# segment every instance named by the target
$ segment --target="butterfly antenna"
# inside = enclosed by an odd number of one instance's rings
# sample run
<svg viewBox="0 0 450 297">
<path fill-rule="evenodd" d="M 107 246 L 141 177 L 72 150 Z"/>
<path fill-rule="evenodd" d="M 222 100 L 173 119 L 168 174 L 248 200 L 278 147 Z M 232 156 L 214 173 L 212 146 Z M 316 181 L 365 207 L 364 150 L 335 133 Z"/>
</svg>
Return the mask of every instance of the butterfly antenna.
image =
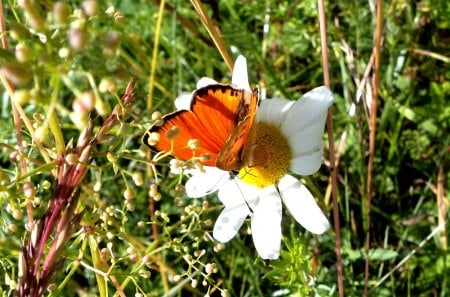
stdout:
<svg viewBox="0 0 450 297">
<path fill-rule="evenodd" d="M 253 209 L 251 207 L 245 197 L 242 191 L 239 186 L 239 185 L 235 179 L 235 178 L 237 175 L 236 173 L 232 172 L 230 172 L 230 179 L 234 180 L 239 191 L 245 203 L 252 214 L 254 213 Z"/>
<path fill-rule="evenodd" d="M 225 174 L 221 176 L 211 188 L 211 189 L 206 192 L 208 194 L 209 194 L 214 191 L 214 190 L 219 183 L 226 175 L 227 174 Z"/>
</svg>

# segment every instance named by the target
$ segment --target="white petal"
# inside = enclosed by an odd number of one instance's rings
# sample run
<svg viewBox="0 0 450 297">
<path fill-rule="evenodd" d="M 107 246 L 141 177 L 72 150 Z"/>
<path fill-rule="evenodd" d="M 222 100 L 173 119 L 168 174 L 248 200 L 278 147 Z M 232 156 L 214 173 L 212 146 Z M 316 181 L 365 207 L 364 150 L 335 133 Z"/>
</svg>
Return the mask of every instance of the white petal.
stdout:
<svg viewBox="0 0 450 297">
<path fill-rule="evenodd" d="M 322 146 L 322 140 L 326 118 L 326 114 L 322 117 L 317 117 L 317 119 L 308 126 L 298 130 L 290 135 L 288 138 L 289 143 L 293 152 L 294 156 L 303 155 Z M 292 125 L 296 125 L 300 120 L 296 123 L 292 123 Z"/>
<path fill-rule="evenodd" d="M 292 176 L 287 175 L 281 179 L 278 185 L 282 200 L 289 211 L 296 221 L 309 231 L 316 234 L 321 234 L 329 229 L 330 225 L 327 219 L 315 201 L 312 195 L 307 188 Z"/>
<path fill-rule="evenodd" d="M 192 198 L 196 198 L 203 197 L 216 191 L 220 186 L 226 179 L 228 177 L 229 173 L 213 167 L 203 166 L 204 172 L 197 170 L 192 170 L 188 172 L 193 174 L 186 183 L 185 186 L 188 197 Z"/>
<path fill-rule="evenodd" d="M 281 201 L 275 188 L 276 187 L 269 187 L 259 191 L 259 196 L 258 201 L 254 207 L 251 222 L 252 235 L 255 247 L 262 259 L 276 259 L 279 257 L 281 240 L 281 228 L 282 208 Z"/>
<path fill-rule="evenodd" d="M 257 122 L 264 122 L 273 124 L 279 126 L 282 122 L 286 115 L 286 113 L 294 103 L 296 101 L 292 101 L 284 99 L 275 98 L 273 99 L 266 99 L 262 100 L 257 112 L 256 119 Z"/>
<path fill-rule="evenodd" d="M 176 98 L 174 103 L 178 111 L 179 110 L 190 110 L 190 105 L 192 100 L 193 92 L 189 93 L 187 92 L 183 92 Z M 197 84 L 196 88 L 199 89 L 206 86 L 211 85 L 218 84 L 218 82 L 210 78 L 206 77 L 202 77 L 197 83 Z"/>
<path fill-rule="evenodd" d="M 318 87 L 307 93 L 297 101 L 292 106 L 287 113 L 282 125 L 282 129 L 285 135 L 289 138 L 312 125 L 318 125 L 323 127 L 326 117 L 328 107 L 333 103 L 333 96 L 327 87 Z M 312 129 L 316 131 L 321 129 Z M 307 139 L 303 139 L 303 141 L 308 141 Z"/>
<path fill-rule="evenodd" d="M 232 178 L 228 175 L 219 186 L 218 199 L 227 207 L 235 206 L 239 205 L 243 205 L 248 208 L 247 204 L 252 204 L 257 196 L 257 190 L 255 187 L 242 182 L 236 177 Z"/>
<path fill-rule="evenodd" d="M 321 139 L 321 144 L 315 148 L 311 148 L 311 150 L 306 152 L 302 154 L 299 153 L 291 159 L 290 164 L 290 169 L 294 172 L 300 175 L 309 175 L 313 174 L 318 171 L 321 165 L 322 158 L 323 152 L 323 142 Z"/>
<path fill-rule="evenodd" d="M 183 92 L 175 99 L 174 103 L 178 111 L 179 110 L 190 110 L 190 106 L 192 99 L 192 93 Z"/>
<path fill-rule="evenodd" d="M 247 66 L 246 59 L 243 55 L 239 55 L 236 60 L 235 62 L 233 71 L 232 76 L 232 83 L 233 87 L 240 89 L 243 89 L 249 92 L 251 92 L 251 91 L 248 79 Z"/>
<path fill-rule="evenodd" d="M 238 205 L 236 206 L 226 207 L 221 213 L 216 221 L 213 231 L 213 237 L 217 240 L 221 242 L 227 242 L 234 237 L 242 225 L 245 219 L 249 213 L 249 208 L 245 205 Z"/>
<path fill-rule="evenodd" d="M 210 85 L 218 84 L 218 82 L 213 79 L 206 77 L 202 77 L 197 83 L 197 89 L 199 89 L 207 86 Z"/>
</svg>

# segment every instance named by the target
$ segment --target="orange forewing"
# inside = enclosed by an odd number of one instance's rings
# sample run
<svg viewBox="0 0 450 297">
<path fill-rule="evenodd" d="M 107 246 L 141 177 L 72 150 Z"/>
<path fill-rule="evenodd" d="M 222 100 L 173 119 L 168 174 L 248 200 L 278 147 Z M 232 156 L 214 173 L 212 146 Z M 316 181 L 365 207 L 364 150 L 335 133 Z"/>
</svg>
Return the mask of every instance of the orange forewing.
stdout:
<svg viewBox="0 0 450 297">
<path fill-rule="evenodd" d="M 206 153 L 212 158 L 202 164 L 209 166 L 216 166 L 221 169 L 230 171 L 238 169 L 242 166 L 245 142 L 252 125 L 258 101 L 258 94 L 257 89 L 251 94 L 230 86 L 217 84 L 204 87 L 194 92 L 190 110 L 180 110 L 162 117 L 163 122 L 161 126 L 153 125 L 144 136 L 143 142 L 156 151 L 172 152 L 177 158 L 186 161 L 195 156 L 200 156 Z M 155 145 L 149 145 L 149 134 L 157 131 L 160 135 L 160 141 Z M 174 125 L 179 128 L 180 133 L 171 140 L 167 138 L 166 134 Z M 190 139 L 198 139 L 201 145 L 194 151 L 186 146 Z"/>
</svg>

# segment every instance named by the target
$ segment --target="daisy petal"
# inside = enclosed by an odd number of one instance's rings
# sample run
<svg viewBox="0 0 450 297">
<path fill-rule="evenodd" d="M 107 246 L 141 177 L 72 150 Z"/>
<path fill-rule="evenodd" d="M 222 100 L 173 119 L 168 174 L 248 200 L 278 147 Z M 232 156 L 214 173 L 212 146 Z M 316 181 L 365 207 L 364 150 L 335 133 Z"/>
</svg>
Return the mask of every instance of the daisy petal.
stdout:
<svg viewBox="0 0 450 297">
<path fill-rule="evenodd" d="M 248 208 L 246 202 L 252 205 L 257 196 L 257 189 L 250 185 L 242 182 L 237 178 L 232 178 L 228 175 L 220 184 L 219 188 L 218 197 L 221 202 L 227 207 L 230 207 L 238 205 L 244 205 Z"/>
<path fill-rule="evenodd" d="M 236 60 L 234 66 L 232 76 L 232 83 L 233 87 L 240 89 L 243 89 L 249 92 L 251 92 L 251 91 L 248 79 L 247 66 L 246 59 L 243 55 L 239 55 Z"/>
<path fill-rule="evenodd" d="M 313 174 L 318 171 L 321 165 L 322 158 L 323 152 L 323 140 L 320 140 L 320 143 L 314 148 L 312 148 L 308 151 L 304 151 L 304 153 L 298 153 L 300 152 L 295 153 L 293 158 L 290 162 L 290 167 L 292 171 L 300 175 L 309 175 Z M 292 144 L 290 142 L 291 146 L 292 148 Z"/>
<path fill-rule="evenodd" d="M 259 191 L 259 197 L 258 202 L 253 210 L 254 212 L 252 216 L 251 223 L 252 234 L 255 247 L 262 259 L 276 259 L 279 257 L 281 240 L 281 229 L 282 205 L 275 187 L 269 187 Z"/>
<path fill-rule="evenodd" d="M 213 237 L 217 240 L 221 242 L 227 242 L 235 236 L 242 225 L 245 219 L 249 213 L 249 208 L 244 204 L 239 205 L 226 207 L 221 213 L 216 221 L 213 231 Z"/>
<path fill-rule="evenodd" d="M 287 175 L 281 179 L 278 185 L 282 200 L 289 211 L 296 221 L 309 231 L 316 234 L 321 234 L 329 229 L 330 225 L 327 219 L 315 201 L 312 195 L 307 188 L 296 179 L 289 175 Z"/>
<path fill-rule="evenodd" d="M 202 77 L 197 83 L 197 89 L 199 89 L 207 86 L 212 85 L 218 84 L 218 82 L 213 79 L 206 77 Z"/>
<path fill-rule="evenodd" d="M 191 170 L 187 173 L 192 173 L 192 175 L 186 183 L 185 185 L 186 193 L 190 198 L 197 198 L 205 196 L 212 193 L 217 190 L 221 182 L 230 174 L 214 167 L 203 166 L 204 171 L 202 172 L 198 170 Z"/>
<path fill-rule="evenodd" d="M 319 125 L 324 126 L 326 116 L 328 107 L 333 103 L 333 96 L 329 89 L 325 87 L 318 87 L 302 96 L 299 100 L 295 102 L 289 110 L 282 124 L 282 129 L 285 135 L 289 138 L 312 125 Z M 323 132 L 323 127 L 320 134 L 321 136 Z M 315 131 L 321 129 L 312 129 Z"/>
<path fill-rule="evenodd" d="M 183 92 L 175 99 L 174 103 L 178 111 L 179 110 L 189 110 L 192 99 L 192 93 Z"/>
<path fill-rule="evenodd" d="M 275 98 L 273 99 L 266 99 L 262 100 L 257 112 L 256 119 L 257 122 L 263 122 L 270 123 L 277 126 L 281 125 L 282 122 L 285 117 L 287 112 L 295 101 L 292 101 L 284 99 Z"/>
</svg>

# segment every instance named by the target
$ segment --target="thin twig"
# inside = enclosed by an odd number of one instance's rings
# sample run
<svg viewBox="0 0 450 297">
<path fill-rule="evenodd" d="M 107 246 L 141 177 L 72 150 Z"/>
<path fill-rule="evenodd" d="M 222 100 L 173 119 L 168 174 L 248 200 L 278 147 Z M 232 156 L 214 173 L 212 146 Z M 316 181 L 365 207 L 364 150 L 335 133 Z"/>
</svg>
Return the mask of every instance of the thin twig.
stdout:
<svg viewBox="0 0 450 297">
<path fill-rule="evenodd" d="M 376 25 L 374 43 L 374 61 L 373 84 L 373 95 L 370 112 L 370 119 L 369 154 L 368 158 L 367 181 L 366 212 L 365 216 L 367 220 L 367 226 L 366 224 L 367 231 L 365 243 L 366 256 L 365 263 L 364 295 L 364 296 L 368 296 L 369 266 L 369 253 L 368 251 L 370 247 L 370 211 L 373 192 L 372 191 L 373 167 L 373 163 L 375 151 L 376 131 L 377 110 L 378 98 L 378 90 L 380 70 L 380 59 L 381 43 L 383 23 L 383 0 L 377 0 L 376 17 Z"/>
<path fill-rule="evenodd" d="M 162 19 L 164 14 L 165 0 L 161 0 L 159 10 L 158 17 L 156 25 L 154 43 L 152 58 L 151 69 L 149 79 L 149 86 L 147 102 L 147 108 L 151 110 L 153 103 L 153 92 L 155 80 L 156 67 L 159 47 L 159 42 L 161 29 Z"/>
<path fill-rule="evenodd" d="M 439 166 L 437 182 L 437 191 L 436 195 L 437 199 L 438 220 L 438 224 L 443 226 L 440 233 L 441 247 L 445 252 L 447 250 L 448 242 L 446 226 L 445 226 L 447 214 L 447 208 L 445 203 L 444 184 L 443 164 L 441 163 Z"/>
<path fill-rule="evenodd" d="M 378 281 L 370 290 L 368 293 L 374 292 L 373 291 L 373 290 L 380 286 L 382 283 L 407 262 L 413 255 L 423 247 L 424 247 L 427 242 L 428 241 L 434 237 L 444 226 L 445 228 L 445 224 L 441 224 L 437 226 L 436 226 L 425 239 L 421 241 L 417 247 L 415 248 L 400 261 L 395 267 L 382 277 Z"/>
<path fill-rule="evenodd" d="M 182 26 L 184 31 L 188 31 L 192 33 L 195 37 L 195 38 L 200 40 L 205 44 L 212 47 L 214 44 L 209 37 L 201 32 L 196 24 L 181 14 L 177 12 L 177 8 L 173 6 L 172 7 L 169 3 L 165 3 L 164 9 L 169 13 L 174 15 L 179 22 L 180 22 Z M 154 4 L 159 6 L 162 0 L 151 0 Z"/>
<path fill-rule="evenodd" d="M 342 264 L 340 228 L 339 211 L 337 197 L 337 173 L 335 159 L 334 136 L 331 107 L 328 111 L 327 122 L 327 131 L 329 138 L 329 150 L 330 166 L 332 185 L 333 214 L 335 235 L 336 239 L 336 253 L 338 277 L 338 282 L 339 296 L 344 297 L 343 271 Z M 318 0 L 320 30 L 322 54 L 322 60 L 324 76 L 324 82 L 327 87 L 330 87 L 330 82 L 328 60 L 328 52 L 327 41 L 326 24 L 324 0 Z"/>
<path fill-rule="evenodd" d="M 191 0 L 191 2 L 194 7 L 199 15 L 202 22 L 205 27 L 210 35 L 214 43 L 222 56 L 230 71 L 233 69 L 234 64 L 232 59 L 225 45 L 225 43 L 218 30 L 209 17 L 205 11 L 202 4 L 200 0 Z"/>
</svg>

